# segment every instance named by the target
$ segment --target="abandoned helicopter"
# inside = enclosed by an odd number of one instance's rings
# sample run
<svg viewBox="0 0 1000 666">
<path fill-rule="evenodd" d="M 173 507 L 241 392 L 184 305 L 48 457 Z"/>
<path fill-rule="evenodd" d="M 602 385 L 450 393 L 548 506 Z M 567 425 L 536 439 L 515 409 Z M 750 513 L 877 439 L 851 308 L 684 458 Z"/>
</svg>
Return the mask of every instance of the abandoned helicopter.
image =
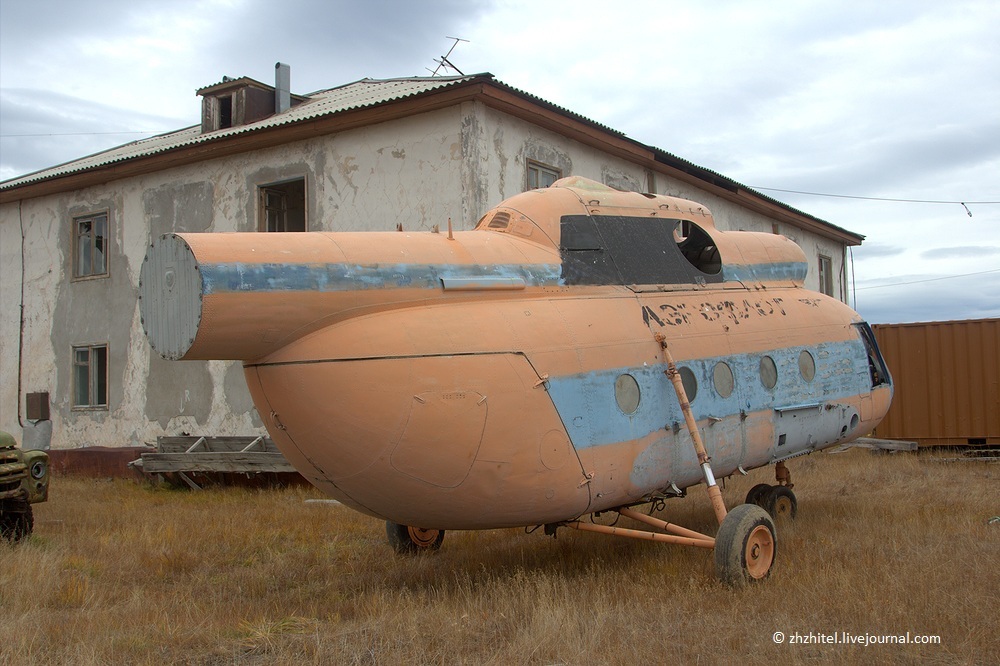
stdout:
<svg viewBox="0 0 1000 666">
<path fill-rule="evenodd" d="M 163 235 L 151 245 L 140 272 L 140 311 L 151 347 L 166 359 L 241 359 L 250 392 L 272 438 L 289 461 L 319 489 L 356 510 L 387 521 L 389 542 L 401 553 L 439 547 L 445 531 L 544 525 L 549 534 L 561 526 L 714 549 L 717 576 L 733 585 L 761 579 L 771 572 L 776 547 L 772 512 L 794 513 L 795 499 L 783 461 L 858 437 L 879 423 L 891 401 L 892 383 L 868 325 L 847 305 L 803 287 L 807 264 L 802 249 L 782 235 L 719 231 L 704 205 L 666 196 L 621 192 L 582 178 L 564 178 L 549 188 L 520 193 L 487 212 L 473 231 L 439 232 L 180 233 Z M 721 529 L 715 537 L 682 528 L 630 508 L 683 493 L 704 482 Z M 754 487 L 746 503 L 727 511 L 715 479 L 774 463 L 778 484 Z M 650 525 L 648 531 L 601 525 L 581 517 L 610 510 Z"/>
</svg>

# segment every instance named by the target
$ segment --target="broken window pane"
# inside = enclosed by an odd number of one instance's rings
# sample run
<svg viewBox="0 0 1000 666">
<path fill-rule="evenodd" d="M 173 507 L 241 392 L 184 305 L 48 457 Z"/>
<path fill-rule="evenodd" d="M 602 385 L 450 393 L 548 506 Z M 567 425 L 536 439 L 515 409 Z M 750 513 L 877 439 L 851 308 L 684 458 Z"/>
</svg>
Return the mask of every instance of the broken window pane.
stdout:
<svg viewBox="0 0 1000 666">
<path fill-rule="evenodd" d="M 89 362 L 90 351 L 89 348 L 74 348 L 74 406 L 85 406 L 90 404 L 90 394 L 89 389 L 90 385 Z"/>
<path fill-rule="evenodd" d="M 93 245 L 94 249 L 92 257 L 92 274 L 102 274 L 106 272 L 107 220 L 106 216 L 102 216 L 94 219 L 94 231 L 93 235 L 94 243 Z"/>
<path fill-rule="evenodd" d="M 833 296 L 832 258 L 823 255 L 819 255 L 819 262 L 818 260 L 819 271 L 818 275 L 819 281 L 819 291 L 825 295 Z"/>
<path fill-rule="evenodd" d="M 79 276 L 89 275 L 90 255 L 91 222 L 87 221 L 80 221 L 78 228 L 78 239 L 77 246 L 78 266 L 76 275 Z"/>
<path fill-rule="evenodd" d="M 74 247 L 75 251 L 74 272 L 74 277 L 85 277 L 107 275 L 108 269 L 109 224 L 107 214 L 101 214 L 82 218 L 76 218 L 74 226 Z"/>
</svg>

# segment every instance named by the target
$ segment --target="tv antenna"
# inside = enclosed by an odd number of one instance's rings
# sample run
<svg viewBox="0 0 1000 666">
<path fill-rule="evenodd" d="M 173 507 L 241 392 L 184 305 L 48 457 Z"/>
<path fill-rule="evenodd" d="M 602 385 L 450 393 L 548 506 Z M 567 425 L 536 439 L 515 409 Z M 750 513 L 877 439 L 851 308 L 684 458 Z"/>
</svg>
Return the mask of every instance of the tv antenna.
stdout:
<svg viewBox="0 0 1000 666">
<path fill-rule="evenodd" d="M 437 66 L 434 70 L 430 70 L 430 68 L 424 68 L 431 72 L 431 76 L 437 76 L 442 69 L 452 69 L 460 75 L 464 77 L 464 73 L 447 59 L 449 57 L 457 46 L 459 42 L 469 42 L 469 40 L 453 37 L 445 37 L 448 39 L 454 40 L 454 43 L 446 54 L 440 57 L 440 59 L 435 58 L 434 60 L 437 64 Z"/>
</svg>

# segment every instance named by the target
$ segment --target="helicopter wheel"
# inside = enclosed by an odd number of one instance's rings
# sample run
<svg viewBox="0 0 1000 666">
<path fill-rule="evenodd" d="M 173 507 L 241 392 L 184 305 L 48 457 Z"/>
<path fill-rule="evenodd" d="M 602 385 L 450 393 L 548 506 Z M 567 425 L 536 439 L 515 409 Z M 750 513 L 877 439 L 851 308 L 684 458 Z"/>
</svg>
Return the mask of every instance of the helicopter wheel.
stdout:
<svg viewBox="0 0 1000 666">
<path fill-rule="evenodd" d="M 387 537 L 390 545 L 394 551 L 400 554 L 413 554 L 434 551 L 440 548 L 445 534 L 445 530 L 425 529 L 402 525 L 387 521 L 386 526 Z"/>
<path fill-rule="evenodd" d="M 785 486 L 775 486 L 762 497 L 762 506 L 775 520 L 782 519 L 794 519 L 797 514 L 797 501 L 795 495 L 791 489 Z"/>
<path fill-rule="evenodd" d="M 753 504 L 742 504 L 731 510 L 721 524 L 716 539 L 714 553 L 717 577 L 724 583 L 733 587 L 739 587 L 762 580 L 770 574 L 776 554 L 776 533 L 773 521 L 765 510 Z"/>
<path fill-rule="evenodd" d="M 754 504 L 763 507 L 763 503 L 764 499 L 773 487 L 770 484 L 763 483 L 753 486 L 747 494 L 745 501 L 746 504 Z"/>
</svg>

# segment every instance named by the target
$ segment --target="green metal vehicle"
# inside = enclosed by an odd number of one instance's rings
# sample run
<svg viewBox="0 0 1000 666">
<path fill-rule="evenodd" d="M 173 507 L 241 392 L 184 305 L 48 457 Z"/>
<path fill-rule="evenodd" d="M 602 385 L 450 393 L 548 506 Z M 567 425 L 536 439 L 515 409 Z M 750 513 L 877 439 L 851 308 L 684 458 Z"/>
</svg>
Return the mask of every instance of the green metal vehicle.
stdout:
<svg viewBox="0 0 1000 666">
<path fill-rule="evenodd" d="M 16 542 L 30 535 L 33 528 L 33 517 L 31 504 L 46 501 L 48 496 L 49 474 L 48 454 L 42 451 L 23 451 L 16 447 L 16 441 L 10 434 L 0 431 L 0 538 Z"/>
</svg>

